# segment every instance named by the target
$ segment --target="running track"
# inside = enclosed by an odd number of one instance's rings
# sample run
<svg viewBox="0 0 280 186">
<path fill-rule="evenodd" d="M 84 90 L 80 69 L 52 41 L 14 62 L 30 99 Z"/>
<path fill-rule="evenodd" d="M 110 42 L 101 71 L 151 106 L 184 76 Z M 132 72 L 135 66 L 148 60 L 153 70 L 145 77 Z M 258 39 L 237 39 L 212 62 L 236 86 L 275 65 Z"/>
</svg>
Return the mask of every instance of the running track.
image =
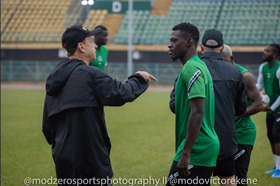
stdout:
<svg viewBox="0 0 280 186">
<path fill-rule="evenodd" d="M 35 84 L 29 83 L 31 84 L 25 83 L 2 83 L 1 81 L 1 89 L 45 89 L 45 84 L 41 83 L 39 84 Z M 173 87 L 171 86 L 157 86 L 151 85 L 148 89 L 148 91 L 163 92 L 171 92 L 171 91 Z"/>
</svg>

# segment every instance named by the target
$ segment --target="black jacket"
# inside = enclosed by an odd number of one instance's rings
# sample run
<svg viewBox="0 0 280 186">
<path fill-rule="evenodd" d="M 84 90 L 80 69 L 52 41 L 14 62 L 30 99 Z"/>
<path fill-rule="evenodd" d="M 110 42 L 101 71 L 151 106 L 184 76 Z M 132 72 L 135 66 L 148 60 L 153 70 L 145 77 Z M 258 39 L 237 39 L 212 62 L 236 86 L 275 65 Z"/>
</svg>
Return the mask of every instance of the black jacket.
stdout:
<svg viewBox="0 0 280 186">
<path fill-rule="evenodd" d="M 52 153 L 56 168 L 57 178 L 105 178 L 113 176 L 109 155 L 110 155 L 111 143 L 107 131 L 104 115 L 103 106 L 120 106 L 128 102 L 132 102 L 146 90 L 148 86 L 147 81 L 139 74 L 132 74 L 124 84 L 112 78 L 104 72 L 95 67 L 86 65 L 83 61 L 75 59 L 60 62 L 47 79 L 46 88 L 46 95 L 44 108 L 43 125 L 43 132 L 48 143 L 52 145 Z"/>
<path fill-rule="evenodd" d="M 246 112 L 247 102 L 247 88 L 245 84 L 243 76 L 240 71 L 237 67 L 223 60 L 223 56 L 221 53 L 213 52 L 206 52 L 200 56 L 201 60 L 204 61 L 208 68 L 208 69 L 212 76 L 214 86 L 215 98 L 215 130 L 219 138 L 220 142 L 220 151 L 219 155 L 218 160 L 222 160 L 235 154 L 238 150 L 235 136 L 235 117 L 242 114 Z"/>
</svg>

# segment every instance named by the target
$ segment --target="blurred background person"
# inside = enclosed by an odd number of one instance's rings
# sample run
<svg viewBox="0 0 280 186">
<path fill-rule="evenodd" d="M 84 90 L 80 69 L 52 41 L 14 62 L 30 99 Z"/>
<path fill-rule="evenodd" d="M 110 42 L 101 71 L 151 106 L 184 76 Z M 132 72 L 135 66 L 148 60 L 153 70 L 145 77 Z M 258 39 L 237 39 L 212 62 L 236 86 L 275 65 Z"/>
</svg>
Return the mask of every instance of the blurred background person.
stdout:
<svg viewBox="0 0 280 186">
<path fill-rule="evenodd" d="M 238 145 L 238 150 L 235 155 L 235 164 L 236 178 L 240 180 L 237 182 L 237 186 L 247 186 L 247 174 L 249 166 L 251 153 L 252 152 L 256 137 L 256 127 L 254 122 L 250 116 L 257 113 L 263 109 L 262 102 L 259 92 L 255 84 L 255 80 L 253 75 L 245 68 L 234 62 L 234 56 L 232 55 L 232 51 L 229 46 L 224 44 L 224 48 L 222 53 L 225 61 L 226 61 L 238 67 L 242 74 L 244 78 L 247 88 L 248 106 L 245 113 L 241 115 L 236 117 L 236 132 L 235 130 L 236 141 Z"/>
<path fill-rule="evenodd" d="M 107 66 L 108 49 L 107 48 L 105 45 L 107 44 L 108 40 L 108 32 L 107 28 L 101 25 L 98 26 L 94 28 L 96 29 L 101 27 L 102 31 L 94 36 L 94 40 L 96 45 L 97 45 L 96 52 L 96 60 L 93 61 L 89 63 L 90 66 L 94 66 L 104 71 L 104 67 Z"/>
</svg>

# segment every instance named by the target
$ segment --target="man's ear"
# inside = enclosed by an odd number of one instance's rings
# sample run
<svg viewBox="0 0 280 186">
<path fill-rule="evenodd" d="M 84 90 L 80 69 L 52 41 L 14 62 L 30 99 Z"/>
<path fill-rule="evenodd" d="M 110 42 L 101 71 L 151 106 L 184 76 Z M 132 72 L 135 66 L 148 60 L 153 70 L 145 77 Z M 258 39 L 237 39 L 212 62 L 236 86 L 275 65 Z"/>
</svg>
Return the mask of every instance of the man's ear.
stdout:
<svg viewBox="0 0 280 186">
<path fill-rule="evenodd" d="M 222 45 L 220 52 L 221 53 L 222 53 L 224 49 L 224 45 Z"/>
<path fill-rule="evenodd" d="M 276 58 L 277 60 L 277 53 L 275 52 L 273 52 L 273 58 Z"/>
<path fill-rule="evenodd" d="M 204 53 L 204 48 L 201 42 L 200 44 L 201 52 Z"/>
<path fill-rule="evenodd" d="M 186 39 L 185 40 L 186 46 L 191 46 L 192 42 L 193 42 L 192 38 L 188 38 Z"/>
<path fill-rule="evenodd" d="M 78 43 L 78 45 L 77 49 L 79 49 L 83 54 L 85 51 L 85 50 L 84 46 L 82 42 Z"/>
<path fill-rule="evenodd" d="M 234 62 L 234 56 L 230 56 L 231 62 Z"/>
</svg>

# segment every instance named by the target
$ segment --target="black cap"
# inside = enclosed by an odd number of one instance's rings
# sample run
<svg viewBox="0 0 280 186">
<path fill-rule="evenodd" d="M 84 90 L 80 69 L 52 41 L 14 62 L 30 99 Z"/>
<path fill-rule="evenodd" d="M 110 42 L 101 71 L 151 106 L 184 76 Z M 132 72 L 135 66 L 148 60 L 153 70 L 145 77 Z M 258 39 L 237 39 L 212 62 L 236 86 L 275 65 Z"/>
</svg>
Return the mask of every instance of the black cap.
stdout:
<svg viewBox="0 0 280 186">
<path fill-rule="evenodd" d="M 74 25 L 66 29 L 62 36 L 62 46 L 67 50 L 76 48 L 79 42 L 83 41 L 86 37 L 90 36 L 95 35 L 101 32 L 103 30 L 100 28 L 95 29 L 91 31 L 90 31 L 86 28 L 82 26 L 78 25 Z"/>
<path fill-rule="evenodd" d="M 202 39 L 202 44 L 207 47 L 211 48 L 215 48 L 220 47 L 223 45 L 223 35 L 219 30 L 213 29 L 209 29 L 205 31 Z M 216 42 L 210 44 L 211 40 Z"/>
</svg>

